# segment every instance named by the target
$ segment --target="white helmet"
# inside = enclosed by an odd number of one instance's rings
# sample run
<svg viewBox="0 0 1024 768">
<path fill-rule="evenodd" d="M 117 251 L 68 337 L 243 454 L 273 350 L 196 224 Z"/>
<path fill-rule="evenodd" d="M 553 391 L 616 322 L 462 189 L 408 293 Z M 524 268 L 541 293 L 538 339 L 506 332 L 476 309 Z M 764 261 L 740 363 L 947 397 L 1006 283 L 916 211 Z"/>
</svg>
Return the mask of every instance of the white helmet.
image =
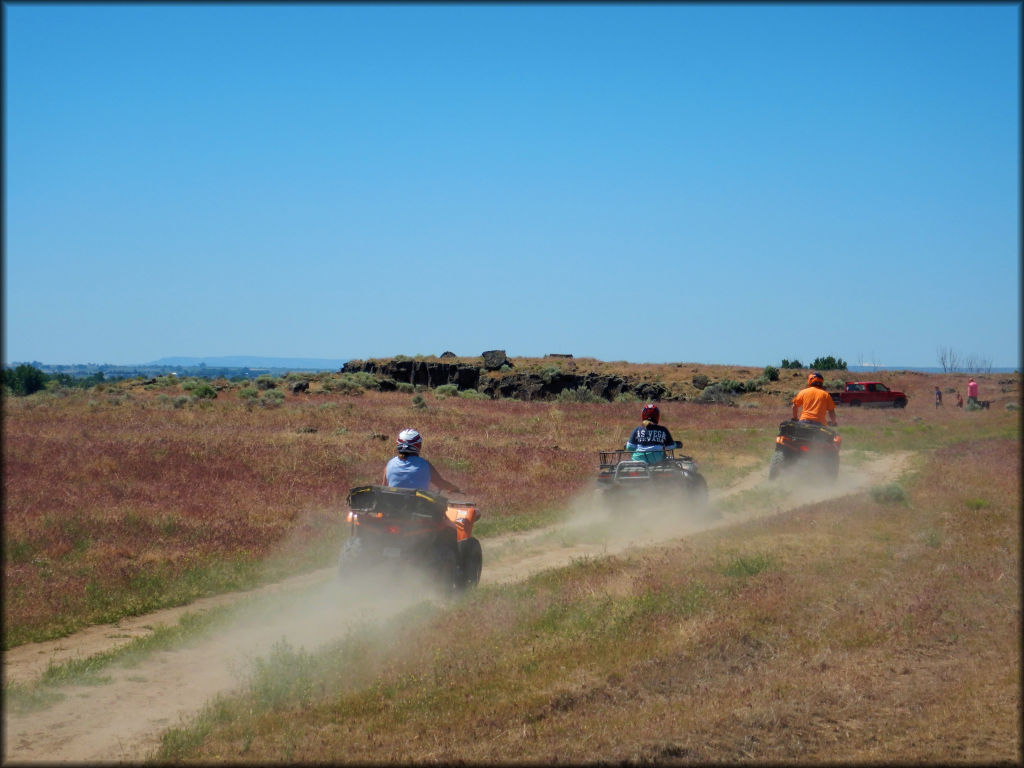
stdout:
<svg viewBox="0 0 1024 768">
<path fill-rule="evenodd" d="M 414 429 L 403 429 L 399 434 L 396 444 L 396 449 L 398 453 L 413 454 L 419 455 L 422 444 L 422 436 Z"/>
</svg>

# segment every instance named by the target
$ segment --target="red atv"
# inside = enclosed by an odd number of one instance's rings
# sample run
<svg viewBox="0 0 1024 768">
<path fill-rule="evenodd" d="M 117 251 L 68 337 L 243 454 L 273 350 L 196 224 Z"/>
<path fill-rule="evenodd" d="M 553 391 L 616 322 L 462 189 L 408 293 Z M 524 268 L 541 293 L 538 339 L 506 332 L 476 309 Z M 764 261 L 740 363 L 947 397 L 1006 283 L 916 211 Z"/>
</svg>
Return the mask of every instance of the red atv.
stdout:
<svg viewBox="0 0 1024 768">
<path fill-rule="evenodd" d="M 835 431 L 816 423 L 787 420 L 780 423 L 775 450 L 772 456 L 769 469 L 769 479 L 775 479 L 783 469 L 787 470 L 798 463 L 814 466 L 821 470 L 826 478 L 835 479 L 838 475 L 841 438 Z"/>
<path fill-rule="evenodd" d="M 445 594 L 475 586 L 479 583 L 482 567 L 482 549 L 478 540 L 472 536 L 472 526 L 479 517 L 475 503 L 462 501 L 449 501 L 443 497 L 421 490 L 368 485 L 351 488 L 346 500 L 351 533 L 342 548 L 339 560 L 339 575 L 343 579 L 382 565 L 397 570 L 409 566 L 423 573 Z"/>
</svg>

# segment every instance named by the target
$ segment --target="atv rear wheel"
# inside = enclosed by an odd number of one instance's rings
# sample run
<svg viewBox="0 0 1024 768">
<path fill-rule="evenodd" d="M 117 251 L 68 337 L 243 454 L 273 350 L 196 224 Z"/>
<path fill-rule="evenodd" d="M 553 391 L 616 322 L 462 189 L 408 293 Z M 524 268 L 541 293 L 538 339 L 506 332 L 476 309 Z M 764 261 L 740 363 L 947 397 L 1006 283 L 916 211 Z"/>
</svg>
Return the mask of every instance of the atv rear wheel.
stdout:
<svg viewBox="0 0 1024 768">
<path fill-rule="evenodd" d="M 778 475 L 786 459 L 784 451 L 776 450 L 773 454 L 770 462 L 769 471 L 769 479 L 775 479 Z"/>
<path fill-rule="evenodd" d="M 482 569 L 482 549 L 478 539 L 471 537 L 457 543 L 458 547 L 461 576 L 459 583 L 460 589 L 472 588 L 478 585 Z"/>
<path fill-rule="evenodd" d="M 345 578 L 356 572 L 365 555 L 362 539 L 358 536 L 351 536 L 344 542 L 339 556 L 338 567 L 338 577 Z"/>
<path fill-rule="evenodd" d="M 456 548 L 447 543 L 436 546 L 431 554 L 428 569 L 431 580 L 444 595 L 450 595 L 458 586 L 459 578 L 457 554 Z"/>
<path fill-rule="evenodd" d="M 704 511 L 708 503 L 708 492 L 707 483 L 704 477 L 699 474 L 693 474 L 689 479 L 687 491 L 688 504 L 696 511 Z"/>
</svg>

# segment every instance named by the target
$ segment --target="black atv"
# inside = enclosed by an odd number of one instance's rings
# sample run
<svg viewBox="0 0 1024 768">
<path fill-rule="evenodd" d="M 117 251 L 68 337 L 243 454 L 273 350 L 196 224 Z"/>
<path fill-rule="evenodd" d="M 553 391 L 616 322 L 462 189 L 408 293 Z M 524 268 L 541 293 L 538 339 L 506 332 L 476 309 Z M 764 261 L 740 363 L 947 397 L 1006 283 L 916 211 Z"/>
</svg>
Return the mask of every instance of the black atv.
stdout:
<svg viewBox="0 0 1024 768">
<path fill-rule="evenodd" d="M 611 502 L 614 510 L 623 501 L 651 499 L 655 497 L 658 491 L 665 491 L 669 494 L 678 494 L 680 501 L 689 509 L 703 512 L 707 510 L 708 492 L 706 480 L 699 472 L 698 464 L 691 456 L 674 454 L 681 447 L 681 443 L 676 441 L 673 446 L 665 448 L 665 460 L 654 463 L 633 459 L 634 452 L 630 450 L 599 451 L 599 472 L 597 480 L 598 491 L 605 501 Z"/>
<path fill-rule="evenodd" d="M 421 490 L 368 485 L 352 488 L 346 499 L 350 532 L 339 557 L 339 575 L 343 580 L 376 567 L 388 566 L 390 571 L 410 567 L 421 572 L 443 593 L 449 593 L 478 585 L 482 568 L 482 550 L 479 542 L 472 534 L 472 526 L 479 516 L 474 503 L 449 501 L 441 496 Z"/>
<path fill-rule="evenodd" d="M 780 423 L 775 450 L 770 461 L 769 478 L 774 480 L 783 470 L 787 471 L 799 464 L 804 465 L 828 479 L 833 480 L 838 476 L 841 438 L 835 431 L 817 423 L 787 420 Z"/>
</svg>

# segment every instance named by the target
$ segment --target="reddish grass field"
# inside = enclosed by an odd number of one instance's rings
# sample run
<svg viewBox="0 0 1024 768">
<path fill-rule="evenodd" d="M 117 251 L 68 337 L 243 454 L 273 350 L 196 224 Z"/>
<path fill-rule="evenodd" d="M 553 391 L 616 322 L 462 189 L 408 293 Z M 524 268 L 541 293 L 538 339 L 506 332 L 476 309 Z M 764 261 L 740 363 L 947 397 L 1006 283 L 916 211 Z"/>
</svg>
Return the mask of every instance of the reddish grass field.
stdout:
<svg viewBox="0 0 1024 768">
<path fill-rule="evenodd" d="M 410 394 L 369 392 L 356 396 L 318 392 L 286 396 L 280 408 L 253 407 L 229 387 L 216 399 L 173 408 L 178 389 L 150 389 L 125 383 L 91 391 L 4 399 L 4 647 L 67 633 L 84 626 L 329 564 L 345 534 L 342 515 L 346 493 L 354 485 L 378 482 L 398 430 L 414 425 L 425 437 L 424 454 L 483 509 L 481 531 L 535 524 L 558 511 L 592 482 L 597 449 L 620 446 L 637 421 L 640 404 L 495 401 L 421 394 L 428 407 L 414 408 Z M 785 372 L 769 391 L 745 396 L 738 408 L 669 401 L 661 404 L 664 422 L 702 464 L 711 485 L 737 462 L 750 467 L 768 459 L 777 422 L 788 417 L 787 397 L 801 385 L 805 372 Z M 905 411 L 839 410 L 840 425 L 849 429 L 846 447 L 888 447 L 922 436 L 952 440 L 963 423 L 1005 425 L 1004 404 L 1018 401 L 1017 376 L 981 375 L 982 397 L 993 400 L 991 412 L 958 412 L 948 395 L 944 409 L 933 409 L 933 386 L 965 388 L 966 377 L 906 373 L 885 378 L 890 385 L 910 393 L 911 403 Z M 757 377 L 761 370 L 684 365 L 638 367 L 653 378 L 687 378 L 702 370 L 713 379 Z"/>
</svg>

